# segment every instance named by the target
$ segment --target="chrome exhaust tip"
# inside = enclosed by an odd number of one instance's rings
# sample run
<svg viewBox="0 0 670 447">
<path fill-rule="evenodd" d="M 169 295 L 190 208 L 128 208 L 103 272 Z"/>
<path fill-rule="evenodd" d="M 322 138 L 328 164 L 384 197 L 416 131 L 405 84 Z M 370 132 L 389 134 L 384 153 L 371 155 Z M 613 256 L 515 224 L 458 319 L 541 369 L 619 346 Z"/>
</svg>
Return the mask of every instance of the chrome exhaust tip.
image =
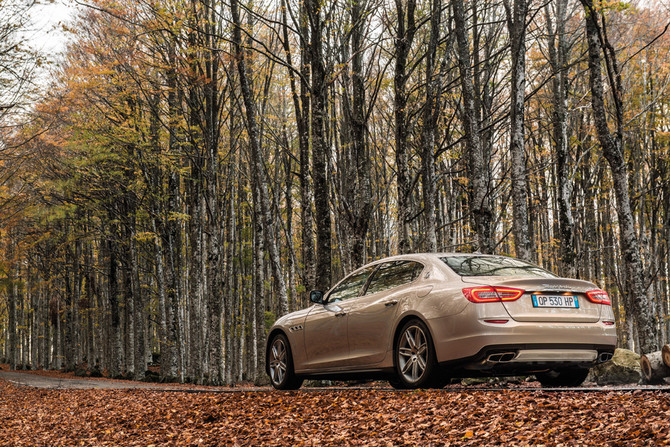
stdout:
<svg viewBox="0 0 670 447">
<path fill-rule="evenodd" d="M 487 357 L 487 363 L 504 363 L 512 361 L 516 357 L 517 353 L 515 352 L 504 352 L 502 353 L 496 353 L 492 354 Z"/>
</svg>

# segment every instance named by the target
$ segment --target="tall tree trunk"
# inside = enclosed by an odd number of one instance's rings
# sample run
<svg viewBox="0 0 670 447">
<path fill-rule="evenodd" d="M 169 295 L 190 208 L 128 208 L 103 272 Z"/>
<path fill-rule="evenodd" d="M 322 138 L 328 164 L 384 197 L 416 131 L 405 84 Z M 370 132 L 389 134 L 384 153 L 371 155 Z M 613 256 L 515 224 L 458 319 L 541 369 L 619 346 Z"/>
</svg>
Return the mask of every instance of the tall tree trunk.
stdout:
<svg viewBox="0 0 670 447">
<path fill-rule="evenodd" d="M 488 171 L 479 133 L 480 129 L 475 107 L 475 98 L 472 72 L 470 64 L 470 42 L 468 38 L 464 7 L 464 0 L 454 0 L 452 4 L 454 13 L 454 29 L 456 34 L 458 66 L 460 77 L 463 103 L 462 118 L 465 137 L 465 146 L 468 157 L 468 174 L 470 189 L 470 209 L 474 219 L 475 229 L 477 234 L 476 249 L 483 253 L 491 253 L 494 247 L 492 236 L 492 227 L 493 213 L 489 206 L 488 187 Z"/>
<path fill-rule="evenodd" d="M 189 376 L 203 380 L 205 376 L 209 376 L 209 367 L 207 327 L 203 322 L 207 318 L 204 307 L 206 285 L 204 283 L 207 277 L 206 266 L 203 247 L 205 236 L 204 220 L 202 216 L 205 211 L 204 200 L 201 189 L 202 176 L 198 163 L 192 163 L 190 180 L 186 182 L 186 194 L 188 202 L 187 207 L 190 211 L 188 226 L 188 243 L 190 251 L 188 267 L 188 307 L 189 329 Z"/>
<path fill-rule="evenodd" d="M 264 312 L 265 308 L 265 297 L 266 293 L 264 264 L 266 252 L 266 241 L 263 229 L 262 220 L 261 198 L 259 192 L 260 188 L 257 186 L 252 188 L 253 204 L 252 222 L 253 228 L 253 281 L 251 299 L 248 308 L 249 333 L 248 336 L 248 367 L 246 371 L 250 376 L 255 378 L 258 372 L 258 340 L 260 330 L 256 316 L 259 312 Z"/>
<path fill-rule="evenodd" d="M 415 14 L 416 0 L 407 0 L 405 9 L 403 0 L 395 0 L 397 19 L 395 42 L 394 104 L 393 105 L 395 125 L 395 152 L 397 191 L 397 218 L 398 252 L 402 254 L 412 251 L 409 229 L 411 186 L 408 162 L 408 137 L 407 106 L 408 102 L 407 81 L 408 77 L 407 70 L 408 58 L 416 30 Z"/>
<path fill-rule="evenodd" d="M 504 2 L 507 15 L 507 20 L 511 43 L 512 63 L 511 78 L 510 135 L 511 170 L 513 213 L 513 228 L 516 257 L 526 261 L 531 261 L 531 251 L 529 235 L 526 170 L 525 163 L 525 129 L 524 125 L 525 111 L 525 90 L 526 82 L 525 77 L 526 27 L 527 5 L 526 0 L 514 0 L 513 7 L 509 5 L 509 0 Z"/>
<path fill-rule="evenodd" d="M 131 232 L 129 241 L 130 247 L 129 253 L 130 259 L 130 268 L 132 295 L 134 302 L 132 319 L 134 320 L 135 334 L 135 343 L 130 354 L 134 356 L 134 379 L 139 380 L 143 378 L 146 370 L 146 351 L 145 322 L 148 317 L 146 315 L 141 284 L 138 259 L 137 245 L 136 241 L 137 237 L 135 219 L 132 215 L 131 222 Z"/>
<path fill-rule="evenodd" d="M 251 152 L 252 173 L 254 178 L 253 184 L 257 187 L 266 244 L 269 252 L 271 268 L 278 294 L 279 311 L 282 316 L 288 312 L 288 305 L 286 285 L 280 263 L 280 255 L 277 244 L 274 221 L 271 210 L 266 174 L 259 139 L 257 120 L 256 106 L 247 70 L 245 53 L 241 49 L 241 28 L 238 4 L 237 0 L 232 0 L 231 7 L 234 27 L 233 34 L 233 43 L 237 61 L 238 74 L 246 113 L 246 122 Z"/>
<path fill-rule="evenodd" d="M 31 315 L 30 316 L 30 339 L 29 343 L 30 347 L 30 364 L 33 369 L 42 369 L 39 359 L 39 339 L 40 323 L 39 300 L 40 294 L 39 289 L 34 286 L 38 285 L 33 271 L 30 268 L 27 274 L 27 278 L 26 289 L 30 296 Z"/>
<path fill-rule="evenodd" d="M 164 206 L 160 210 L 161 221 L 159 225 L 161 238 L 160 245 L 161 263 L 164 270 L 165 314 L 165 336 L 161 350 L 161 373 L 163 380 L 173 381 L 178 379 L 180 350 L 179 321 L 180 274 L 181 242 L 178 219 L 174 217 L 180 213 L 179 203 L 180 199 L 180 175 L 176 166 L 172 164 L 179 160 L 180 152 L 180 143 L 175 129 L 171 128 L 168 139 L 168 150 L 170 157 L 167 167 L 167 189 L 164 193 L 166 197 Z M 168 55 L 169 66 L 166 74 L 168 93 L 167 106 L 170 123 L 176 122 L 179 118 L 180 111 L 177 80 L 177 65 L 176 42 L 169 42 Z"/>
<path fill-rule="evenodd" d="M 552 80 L 553 124 L 553 138 L 556 161 L 558 220 L 561 248 L 561 262 L 562 272 L 565 276 L 574 277 L 577 272 L 576 264 L 575 231 L 574 219 L 572 211 L 572 198 L 573 182 L 571 178 L 571 167 L 568 143 L 568 116 L 567 112 L 568 86 L 568 46 L 566 30 L 568 0 L 558 0 L 554 3 L 556 11 L 551 11 L 551 4 L 545 7 L 545 15 L 547 26 L 549 58 L 554 76 Z M 555 15 L 556 21 L 555 28 L 552 19 Z"/>
<path fill-rule="evenodd" d="M 18 355 L 17 350 L 18 341 L 17 304 L 18 295 L 17 291 L 16 282 L 18 281 L 16 269 L 12 266 L 10 268 L 10 278 L 8 289 L 8 350 L 7 355 L 10 366 L 10 369 L 15 370 L 17 367 L 17 359 Z M 7 242 L 7 256 L 11 261 L 14 251 L 13 242 L 11 240 Z"/>
<path fill-rule="evenodd" d="M 136 377 L 134 350 L 137 344 L 136 341 L 135 322 L 133 317 L 135 312 L 134 308 L 135 302 L 133 294 L 132 279 L 132 266 L 130 242 L 132 231 L 130 227 L 130 223 L 126 222 L 124 226 L 123 257 L 121 261 L 123 269 L 122 272 L 122 289 L 125 330 L 124 345 L 124 357 L 123 362 L 125 373 L 130 377 Z M 127 219 L 130 219 L 128 211 L 130 207 L 126 204 Z"/>
<path fill-rule="evenodd" d="M 206 177 L 207 247 L 207 279 L 209 283 L 207 289 L 208 333 L 207 339 L 209 343 L 209 378 L 211 383 L 219 385 L 223 383 L 223 334 L 222 330 L 223 304 L 221 291 L 224 287 L 222 272 L 222 230 L 219 204 L 220 200 L 219 181 L 219 134 L 221 107 L 219 96 L 223 88 L 220 84 L 218 39 L 214 37 L 220 33 L 216 10 L 211 1 L 204 1 L 203 6 L 205 18 L 204 25 L 204 46 L 207 51 L 204 58 L 206 81 L 204 88 L 205 146 L 207 163 L 205 172 Z"/>
<path fill-rule="evenodd" d="M 363 264 L 366 256 L 366 238 L 372 211 L 372 195 L 370 179 L 371 162 L 368 152 L 368 123 L 366 111 L 366 95 L 363 69 L 364 51 L 363 40 L 366 21 L 366 2 L 352 2 L 349 6 L 349 17 L 351 30 L 349 41 L 342 47 L 340 63 L 351 68 L 342 71 L 342 100 L 343 122 L 340 128 L 341 140 L 340 184 L 339 188 L 341 192 L 338 205 L 339 215 L 343 216 L 341 240 L 345 241 L 344 258 L 342 262 L 345 271 Z"/>
<path fill-rule="evenodd" d="M 61 370 L 62 366 L 62 347 L 61 340 L 62 336 L 61 329 L 62 324 L 61 317 L 61 297 L 57 294 L 50 299 L 50 310 L 52 314 L 52 334 L 53 332 L 51 351 L 52 351 L 51 362 L 51 369 Z M 15 362 L 14 369 L 16 368 L 16 359 L 13 361 Z M 14 352 L 14 356 L 16 357 L 16 352 Z"/>
<path fill-rule="evenodd" d="M 284 151 L 283 159 L 285 179 L 285 187 L 284 198 L 286 206 L 286 222 L 285 229 L 287 248 L 288 291 L 287 289 L 288 307 L 289 312 L 296 310 L 296 281 L 296 272 L 293 237 L 293 183 L 292 156 L 288 153 L 290 149 L 286 129 L 284 125 L 282 131 L 284 146 Z"/>
<path fill-rule="evenodd" d="M 361 1 L 351 2 L 351 10 L 352 30 L 351 34 L 352 62 L 352 102 L 353 110 L 352 129 L 353 145 L 356 167 L 356 189 L 354 197 L 353 224 L 352 263 L 357 267 L 365 263 L 366 248 L 365 244 L 370 220 L 373 209 L 371 183 L 371 163 L 368 145 L 368 119 L 366 111 L 366 98 L 363 68 L 364 52 L 365 18 L 368 12 L 363 8 L 369 3 Z"/>
<path fill-rule="evenodd" d="M 110 339 L 108 340 L 111 351 L 110 375 L 114 378 L 122 374 L 122 346 L 121 321 L 119 300 L 118 271 L 116 248 L 111 240 L 107 240 L 108 269 L 107 274 L 108 298 L 111 312 L 110 319 Z M 111 231 L 110 237 L 114 237 L 115 231 Z"/>
<path fill-rule="evenodd" d="M 316 232 L 316 278 L 315 285 L 317 289 L 326 290 L 331 286 L 332 279 L 331 264 L 331 236 L 330 191 L 327 174 L 328 162 L 328 149 L 325 134 L 327 103 L 326 74 L 323 57 L 323 42 L 324 36 L 322 15 L 322 4 L 317 0 L 306 0 L 306 6 L 310 27 L 311 97 L 312 167 L 312 175 L 314 187 L 314 197 L 317 227 Z"/>
<path fill-rule="evenodd" d="M 658 350 L 658 337 L 655 320 L 652 312 L 653 306 L 648 297 L 644 282 L 644 273 L 639 243 L 635 228 L 634 218 L 632 213 L 626 161 L 624 156 L 623 123 L 620 78 L 614 53 L 606 39 L 605 29 L 600 27 L 599 20 L 600 14 L 595 8 L 592 0 L 581 0 L 586 16 L 586 30 L 588 46 L 588 55 L 589 75 L 593 115 L 600 145 L 611 170 L 615 195 L 621 246 L 625 268 L 625 288 L 621 291 L 627 298 L 624 302 L 629 305 L 626 314 L 631 315 L 636 323 L 642 354 Z M 615 134 L 611 133 L 608 126 L 604 97 L 604 90 L 601 69 L 601 48 L 605 51 L 611 88 L 614 99 L 617 121 Z"/>
<path fill-rule="evenodd" d="M 299 148 L 299 170 L 302 234 L 301 232 L 303 268 L 303 281 L 306 293 L 315 287 L 315 268 L 312 199 L 310 172 L 309 142 L 310 138 L 309 119 L 310 112 L 309 93 L 309 76 L 308 26 L 305 3 L 303 1 L 300 5 L 299 17 L 300 35 L 300 68 L 299 73 L 300 87 L 299 92 L 296 84 L 295 73 L 292 68 L 288 70 L 298 136 Z M 282 30 L 284 50 L 288 66 L 292 67 L 292 61 L 287 20 L 287 6 L 285 0 L 282 0 Z"/>
<path fill-rule="evenodd" d="M 436 218 L 436 189 L 435 166 L 435 151 L 438 118 L 440 108 L 439 104 L 440 86 L 437 62 L 437 49 L 440 37 L 440 28 L 442 4 L 441 0 L 432 0 L 430 20 L 431 27 L 426 60 L 426 77 L 425 81 L 426 91 L 426 98 L 423 113 L 422 146 L 422 168 L 421 172 L 423 189 L 423 196 L 424 232 L 425 236 L 424 249 L 428 252 L 433 252 L 437 250 Z"/>
<path fill-rule="evenodd" d="M 81 265 L 82 253 L 82 241 L 78 240 L 74 242 L 73 279 L 74 293 L 73 297 L 72 310 L 73 340 L 73 363 L 76 367 L 82 360 L 82 341 L 81 310 L 80 308 L 82 296 L 82 269 Z M 80 222 L 83 217 L 79 212 L 76 219 Z M 76 225 L 77 231 L 80 229 L 79 224 Z"/>
<path fill-rule="evenodd" d="M 236 84 L 234 76 L 235 70 L 233 59 L 231 60 L 227 71 L 230 72 L 231 91 L 230 100 L 231 113 L 228 122 L 228 143 L 231 150 L 231 155 L 227 163 L 227 169 L 228 175 L 231 180 L 231 186 L 229 190 L 229 201 L 226 205 L 226 229 L 225 281 L 227 285 L 224 289 L 224 343 L 225 348 L 224 361 L 224 374 L 226 383 L 231 385 L 235 380 L 235 325 L 237 310 L 235 305 L 236 297 L 243 293 L 238 285 L 239 270 L 243 267 L 232 261 L 240 254 L 241 238 L 237 232 L 237 224 L 238 214 L 242 214 L 241 208 L 243 189 L 242 182 L 232 181 L 233 175 L 240 170 L 241 151 L 238 149 L 240 129 L 239 120 L 241 111 L 235 106 L 236 100 Z"/>
<path fill-rule="evenodd" d="M 65 287 L 64 300 L 64 317 L 65 323 L 63 327 L 63 356 L 64 366 L 67 371 L 74 371 L 74 345 L 73 308 L 74 304 L 73 301 L 72 278 L 73 274 L 71 265 L 65 265 L 62 271 L 64 287 Z M 73 254 L 70 246 L 66 250 L 68 258 L 72 258 Z M 64 230 L 68 232 L 72 230 L 68 224 Z"/>
</svg>

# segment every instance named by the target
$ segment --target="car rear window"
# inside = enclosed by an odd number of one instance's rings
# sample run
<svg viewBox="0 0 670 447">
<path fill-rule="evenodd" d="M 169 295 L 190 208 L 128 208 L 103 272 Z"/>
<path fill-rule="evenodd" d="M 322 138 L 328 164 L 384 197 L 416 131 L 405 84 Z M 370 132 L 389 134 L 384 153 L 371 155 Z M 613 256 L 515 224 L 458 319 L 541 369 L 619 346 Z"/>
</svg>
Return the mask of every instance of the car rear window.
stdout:
<svg viewBox="0 0 670 447">
<path fill-rule="evenodd" d="M 515 259 L 502 256 L 469 256 L 449 256 L 441 257 L 441 260 L 446 264 L 457 274 L 461 276 L 523 276 L 553 278 L 557 276 L 546 270 L 534 265 Z"/>
</svg>

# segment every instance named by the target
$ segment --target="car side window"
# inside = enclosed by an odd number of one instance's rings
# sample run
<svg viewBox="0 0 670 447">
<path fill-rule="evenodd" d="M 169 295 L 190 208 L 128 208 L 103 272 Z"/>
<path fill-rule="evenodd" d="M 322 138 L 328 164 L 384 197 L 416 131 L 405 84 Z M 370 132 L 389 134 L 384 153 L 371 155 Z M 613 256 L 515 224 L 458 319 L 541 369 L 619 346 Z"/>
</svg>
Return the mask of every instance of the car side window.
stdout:
<svg viewBox="0 0 670 447">
<path fill-rule="evenodd" d="M 365 295 L 376 293 L 394 288 L 414 281 L 419 275 L 423 269 L 423 265 L 417 262 L 411 261 L 395 261 L 382 264 L 372 277 Z"/>
<path fill-rule="evenodd" d="M 350 276 L 333 289 L 328 296 L 328 303 L 342 301 L 359 296 L 363 287 L 366 283 L 368 278 L 377 266 L 372 266 Z"/>
</svg>

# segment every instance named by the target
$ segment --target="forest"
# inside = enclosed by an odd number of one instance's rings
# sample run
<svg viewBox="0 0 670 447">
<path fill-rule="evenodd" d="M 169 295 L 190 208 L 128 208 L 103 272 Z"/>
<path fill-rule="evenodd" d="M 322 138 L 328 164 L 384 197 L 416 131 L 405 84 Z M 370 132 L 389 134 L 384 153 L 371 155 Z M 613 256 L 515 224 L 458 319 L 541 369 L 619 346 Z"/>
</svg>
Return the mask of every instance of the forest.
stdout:
<svg viewBox="0 0 670 447">
<path fill-rule="evenodd" d="M 0 2 L 0 357 L 14 368 L 73 370 L 82 366 L 107 371 L 111 376 L 143 379 L 149 365 L 159 367 L 160 380 L 220 385 L 264 380 L 266 330 L 278 316 L 307 306 L 310 289 L 326 290 L 345 274 L 371 260 L 407 252 L 478 252 L 508 255 L 533 262 L 561 275 L 594 281 L 612 296 L 620 346 L 647 353 L 670 341 L 670 267 L 670 9 L 666 3 L 581 0 L 265 0 L 89 0 L 65 28 L 70 40 L 61 58 L 50 64 L 24 41 L 32 2 L 11 0 Z M 36 81 L 36 73 L 47 72 L 49 81 Z"/>
</svg>

